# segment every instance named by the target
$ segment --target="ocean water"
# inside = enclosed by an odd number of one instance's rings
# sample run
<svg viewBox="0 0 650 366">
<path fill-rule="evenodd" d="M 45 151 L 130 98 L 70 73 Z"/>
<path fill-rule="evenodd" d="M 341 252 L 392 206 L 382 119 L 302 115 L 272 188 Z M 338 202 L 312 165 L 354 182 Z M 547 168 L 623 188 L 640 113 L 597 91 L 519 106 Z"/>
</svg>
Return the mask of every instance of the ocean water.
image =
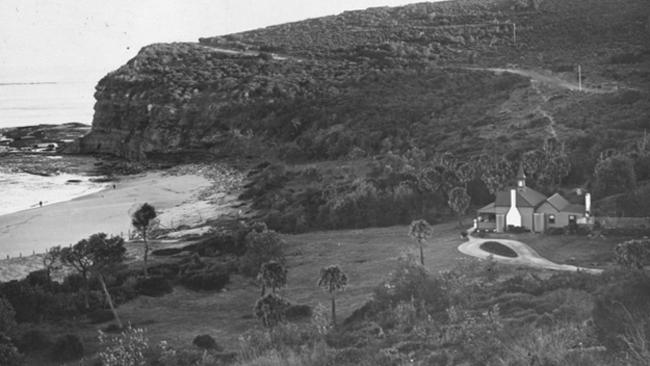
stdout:
<svg viewBox="0 0 650 366">
<path fill-rule="evenodd" d="M 32 125 L 39 124 L 60 124 L 68 122 L 79 122 L 87 124 L 92 123 L 94 100 L 94 86 L 97 81 L 72 81 L 27 83 L 0 82 L 0 128 Z"/>
<path fill-rule="evenodd" d="M 106 187 L 106 183 L 95 183 L 89 181 L 89 177 L 71 174 L 61 174 L 48 177 L 23 173 L 16 173 L 0 171 L 0 224 L 2 221 L 2 215 L 10 213 L 39 207 L 39 201 L 46 205 L 66 201 L 81 196 L 100 191 Z M 68 180 L 78 180 L 81 182 L 75 183 L 69 183 Z"/>
</svg>

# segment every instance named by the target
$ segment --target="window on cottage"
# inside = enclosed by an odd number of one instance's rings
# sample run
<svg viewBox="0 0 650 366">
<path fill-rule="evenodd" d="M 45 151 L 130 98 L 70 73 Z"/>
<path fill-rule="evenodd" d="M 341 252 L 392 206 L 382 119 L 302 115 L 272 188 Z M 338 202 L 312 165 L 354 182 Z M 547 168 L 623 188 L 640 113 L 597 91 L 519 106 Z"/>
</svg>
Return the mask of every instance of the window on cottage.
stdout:
<svg viewBox="0 0 650 366">
<path fill-rule="evenodd" d="M 555 215 L 549 215 L 548 220 L 549 223 L 551 224 L 555 224 Z"/>
</svg>

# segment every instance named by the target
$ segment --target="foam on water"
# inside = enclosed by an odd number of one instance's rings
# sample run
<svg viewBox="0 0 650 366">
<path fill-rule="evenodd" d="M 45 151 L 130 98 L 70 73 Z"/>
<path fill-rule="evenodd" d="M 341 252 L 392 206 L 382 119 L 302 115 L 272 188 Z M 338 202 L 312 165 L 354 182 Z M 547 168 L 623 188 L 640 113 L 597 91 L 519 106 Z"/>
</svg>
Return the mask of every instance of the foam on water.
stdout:
<svg viewBox="0 0 650 366">
<path fill-rule="evenodd" d="M 74 198 L 97 192 L 105 188 L 105 184 L 95 183 L 89 181 L 89 177 L 70 174 L 61 174 L 54 176 L 42 176 L 23 173 L 12 173 L 0 171 L 0 215 L 38 207 L 40 202 L 46 205 L 70 200 Z M 70 183 L 69 180 L 80 181 L 77 183 Z"/>
</svg>

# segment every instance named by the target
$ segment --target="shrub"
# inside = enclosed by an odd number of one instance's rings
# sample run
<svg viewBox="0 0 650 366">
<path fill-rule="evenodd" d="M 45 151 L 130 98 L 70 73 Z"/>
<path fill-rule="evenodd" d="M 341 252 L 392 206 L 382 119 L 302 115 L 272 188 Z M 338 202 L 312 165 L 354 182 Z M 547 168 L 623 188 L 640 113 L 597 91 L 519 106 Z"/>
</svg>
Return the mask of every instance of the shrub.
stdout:
<svg viewBox="0 0 650 366">
<path fill-rule="evenodd" d="M 104 349 L 98 354 L 103 366 L 139 366 L 145 364 L 145 352 L 149 347 L 147 338 L 144 334 L 144 330 L 139 328 L 133 328 L 129 325 L 123 332 L 116 336 L 110 338 L 100 331 L 99 336 L 99 342 Z"/>
<path fill-rule="evenodd" d="M 184 274 L 180 281 L 182 285 L 192 290 L 208 290 L 217 291 L 222 289 L 228 284 L 230 279 L 229 274 L 223 268 L 215 267 L 210 269 L 191 272 Z"/>
<path fill-rule="evenodd" d="M 139 280 L 135 286 L 137 293 L 141 295 L 153 297 L 159 297 L 172 292 L 173 288 L 169 281 L 162 277 L 151 277 L 145 278 Z"/>
<path fill-rule="evenodd" d="M 599 291 L 592 314 L 598 338 L 609 350 L 622 350 L 628 348 L 624 339 L 634 333 L 644 335 L 646 339 L 650 339 L 650 310 L 647 305 L 650 301 L 650 277 L 646 274 L 636 274 L 626 279 L 612 284 Z"/>
<path fill-rule="evenodd" d="M 45 288 L 50 288 L 54 282 L 51 281 L 49 273 L 47 269 L 43 269 L 39 270 L 30 272 L 26 278 L 27 283 L 32 286 L 39 286 Z"/>
<path fill-rule="evenodd" d="M 65 277 L 63 281 L 62 286 L 63 291 L 68 292 L 79 292 L 83 288 L 84 280 L 82 275 L 77 273 L 71 273 Z"/>
<path fill-rule="evenodd" d="M 16 313 L 11 303 L 4 298 L 0 296 L 0 333 L 5 333 L 12 329 L 16 325 L 15 317 Z"/>
<path fill-rule="evenodd" d="M 113 312 L 107 309 L 97 309 L 86 314 L 91 323 L 95 324 L 102 323 L 113 320 L 114 317 Z"/>
<path fill-rule="evenodd" d="M 196 346 L 203 349 L 212 350 L 222 351 L 222 347 L 219 346 L 214 339 L 214 338 L 207 334 L 203 334 L 205 335 L 200 335 L 194 338 L 193 343 Z"/>
<path fill-rule="evenodd" d="M 424 304 L 429 312 L 436 312 L 445 310 L 449 304 L 448 294 L 444 288 L 441 280 L 436 277 L 430 276 L 423 267 L 407 263 L 402 263 L 399 268 L 392 273 L 390 279 L 383 284 L 375 288 L 374 293 L 374 297 L 377 305 L 381 308 L 391 308 L 402 302 L 409 302 L 413 301 L 417 304 Z"/>
<path fill-rule="evenodd" d="M 650 264 L 650 240 L 646 239 L 642 239 L 638 240 L 631 240 L 618 244 L 615 248 L 616 262 L 626 267 L 640 270 L 644 268 L 644 266 Z"/>
<path fill-rule="evenodd" d="M 184 250 L 181 248 L 163 248 L 165 249 L 160 249 L 154 250 L 150 253 L 153 255 L 158 256 L 170 256 L 181 253 Z"/>
<path fill-rule="evenodd" d="M 40 352 L 48 348 L 52 345 L 52 341 L 48 335 L 42 331 L 38 329 L 31 329 L 21 335 L 16 343 L 18 350 L 22 353 L 26 354 L 30 354 L 36 352 Z"/>
<path fill-rule="evenodd" d="M 265 327 L 272 328 L 285 320 L 285 313 L 290 304 L 283 298 L 272 293 L 270 293 L 265 296 L 258 299 L 255 304 L 254 309 L 254 314 L 262 323 Z"/>
<path fill-rule="evenodd" d="M 511 225 L 508 225 L 507 230 L 507 232 L 512 233 L 526 233 L 530 231 L 524 227 L 520 227 Z"/>
<path fill-rule="evenodd" d="M 60 362 L 65 362 L 79 360 L 83 355 L 84 350 L 83 345 L 80 340 L 78 336 L 74 335 L 66 335 L 57 339 L 55 342 L 51 352 L 51 357 L 53 361 Z"/>
<path fill-rule="evenodd" d="M 23 365 L 23 359 L 22 355 L 18 351 L 18 349 L 14 346 L 9 338 L 0 333 L 0 365 L 5 366 L 19 366 Z"/>
<path fill-rule="evenodd" d="M 566 231 L 564 228 L 550 227 L 552 228 L 548 228 L 545 230 L 545 234 L 550 235 L 564 235 Z"/>
<path fill-rule="evenodd" d="M 162 277 L 169 279 L 172 279 L 177 277 L 180 271 L 180 266 L 176 263 L 160 263 L 152 266 L 148 268 L 148 272 L 151 276 Z"/>
<path fill-rule="evenodd" d="M 311 318 L 312 314 L 312 309 L 310 306 L 306 305 L 295 304 L 291 304 L 285 311 L 285 315 L 286 319 L 290 321 L 294 321 L 304 319 Z"/>
<path fill-rule="evenodd" d="M 259 232 L 254 230 L 247 234 L 245 241 L 246 245 L 246 251 L 240 259 L 239 268 L 242 273 L 249 276 L 253 276 L 257 275 L 263 263 L 273 260 L 283 265 L 285 261 L 283 250 L 283 242 L 275 231 L 267 230 Z"/>
</svg>

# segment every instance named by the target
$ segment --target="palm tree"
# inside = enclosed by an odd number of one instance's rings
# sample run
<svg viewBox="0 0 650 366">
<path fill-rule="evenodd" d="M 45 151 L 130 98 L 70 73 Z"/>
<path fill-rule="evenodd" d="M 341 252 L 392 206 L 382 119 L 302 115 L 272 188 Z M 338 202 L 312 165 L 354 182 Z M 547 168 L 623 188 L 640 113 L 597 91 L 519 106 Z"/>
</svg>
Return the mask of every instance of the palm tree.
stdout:
<svg viewBox="0 0 650 366">
<path fill-rule="evenodd" d="M 151 222 L 157 215 L 155 208 L 147 203 L 145 203 L 137 209 L 132 215 L 132 224 L 136 229 L 140 231 L 144 244 L 145 248 L 144 253 L 144 276 L 148 277 L 147 267 L 149 247 L 147 237 L 147 232 L 149 228 Z"/>
<path fill-rule="evenodd" d="M 336 327 L 336 313 L 335 294 L 336 292 L 344 289 L 348 281 L 347 275 L 342 271 L 338 265 L 331 265 L 321 269 L 318 285 L 330 294 L 331 298 L 332 325 Z"/>
<path fill-rule="evenodd" d="M 262 288 L 260 296 L 264 296 L 266 288 L 271 288 L 273 294 L 275 290 L 285 286 L 287 282 L 287 269 L 283 265 L 276 261 L 272 260 L 262 264 L 257 279 L 261 282 Z"/>
<path fill-rule="evenodd" d="M 420 264 L 424 266 L 423 244 L 426 239 L 430 237 L 433 233 L 432 227 L 426 220 L 421 219 L 413 221 L 410 225 L 409 232 L 409 236 L 417 240 L 419 246 L 420 256 Z"/>
</svg>

